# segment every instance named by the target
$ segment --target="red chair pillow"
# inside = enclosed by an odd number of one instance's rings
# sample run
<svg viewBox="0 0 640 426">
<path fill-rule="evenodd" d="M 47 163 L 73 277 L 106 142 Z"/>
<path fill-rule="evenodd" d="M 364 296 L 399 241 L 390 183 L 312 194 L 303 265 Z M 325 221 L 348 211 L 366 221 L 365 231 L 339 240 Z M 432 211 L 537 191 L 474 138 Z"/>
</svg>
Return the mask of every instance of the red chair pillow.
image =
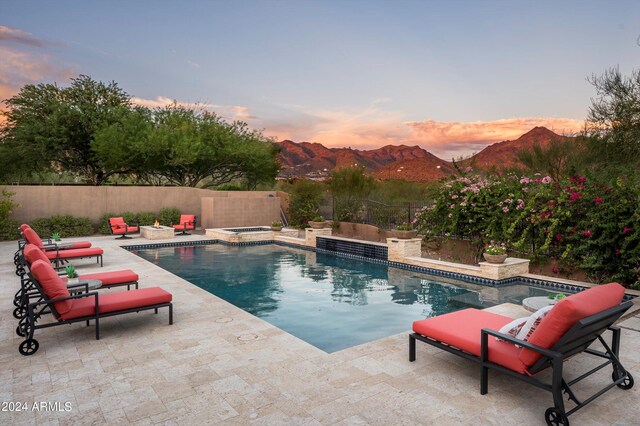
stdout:
<svg viewBox="0 0 640 426">
<path fill-rule="evenodd" d="M 617 283 L 611 283 L 604 285 L 600 285 L 570 296 L 558 302 L 552 310 L 546 315 L 529 339 L 529 343 L 545 348 L 550 348 L 574 325 L 580 320 L 595 314 L 619 305 L 624 297 L 624 287 Z M 531 366 L 541 358 L 540 354 L 525 348 L 519 355 L 520 360 L 527 366 Z"/>
<path fill-rule="evenodd" d="M 33 244 L 40 249 L 44 250 L 44 245 L 41 239 L 38 235 L 33 229 L 29 227 L 24 230 L 23 233 L 28 243 Z"/>
<path fill-rule="evenodd" d="M 32 244 L 26 244 L 24 248 L 23 253 L 25 259 L 30 266 L 36 261 L 41 260 L 48 263 L 49 261 L 48 257 L 43 251 Z"/>
<path fill-rule="evenodd" d="M 36 260 L 31 266 L 31 271 L 34 277 L 42 288 L 48 299 L 55 299 L 69 296 L 70 294 L 64 282 L 57 274 L 49 262 L 45 262 L 41 260 Z M 73 301 L 70 300 L 63 301 L 54 303 L 54 306 L 60 315 L 64 314 L 70 311 L 73 305 Z"/>
</svg>

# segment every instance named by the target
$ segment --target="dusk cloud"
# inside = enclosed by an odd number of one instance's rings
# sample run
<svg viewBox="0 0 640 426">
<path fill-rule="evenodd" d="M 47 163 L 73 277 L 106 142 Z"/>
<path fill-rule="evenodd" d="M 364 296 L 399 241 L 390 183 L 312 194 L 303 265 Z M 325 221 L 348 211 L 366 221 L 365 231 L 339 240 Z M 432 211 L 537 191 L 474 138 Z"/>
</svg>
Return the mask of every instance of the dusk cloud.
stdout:
<svg viewBox="0 0 640 426">
<path fill-rule="evenodd" d="M 490 144 L 506 140 L 513 140 L 537 126 L 544 126 L 559 134 L 573 134 L 580 131 L 584 124 L 583 120 L 564 118 L 522 117 L 485 121 L 466 122 L 454 121 L 448 122 L 431 120 L 415 121 L 404 121 L 402 113 L 383 110 L 378 107 L 379 102 L 373 102 L 370 106 L 360 111 L 323 111 L 307 112 L 306 126 L 293 126 L 278 122 L 264 121 L 265 134 L 279 140 L 284 139 L 317 142 L 329 147 L 350 147 L 358 149 L 369 149 L 387 145 L 418 145 L 444 159 L 470 155 L 481 150 Z"/>
<path fill-rule="evenodd" d="M 55 45 L 56 43 L 35 37 L 32 34 L 16 28 L 13 28 L 2 25 L 0 25 L 0 41 L 12 42 L 18 44 L 27 45 L 35 47 L 46 47 L 51 45 Z"/>
<path fill-rule="evenodd" d="M 203 109 L 210 112 L 213 112 L 222 117 L 229 120 L 239 120 L 244 121 L 257 119 L 257 117 L 251 113 L 252 109 L 248 107 L 235 105 L 219 105 L 200 102 L 184 102 L 162 96 L 159 96 L 154 99 L 146 99 L 134 97 L 131 101 L 135 104 L 149 108 L 161 108 L 169 105 L 175 103 L 179 106 L 194 109 Z"/>
</svg>

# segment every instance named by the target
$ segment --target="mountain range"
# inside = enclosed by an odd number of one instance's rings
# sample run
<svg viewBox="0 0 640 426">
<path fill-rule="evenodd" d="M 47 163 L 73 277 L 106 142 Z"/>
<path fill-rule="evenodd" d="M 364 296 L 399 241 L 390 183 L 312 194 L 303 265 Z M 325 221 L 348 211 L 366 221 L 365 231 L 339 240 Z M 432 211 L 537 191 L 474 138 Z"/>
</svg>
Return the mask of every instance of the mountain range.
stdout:
<svg viewBox="0 0 640 426">
<path fill-rule="evenodd" d="M 453 163 L 439 158 L 419 146 L 389 145 L 370 150 L 360 150 L 348 148 L 328 148 L 319 143 L 305 142 L 296 142 L 285 140 L 278 143 L 280 149 L 279 160 L 282 164 L 281 177 L 307 176 L 316 177 L 327 177 L 335 169 L 352 166 L 362 166 L 379 179 L 402 179 L 412 181 L 423 181 L 436 180 L 454 173 L 455 169 Z M 486 147 L 469 158 L 459 162 L 463 166 L 471 166 L 478 169 L 500 168 L 518 164 L 517 151 L 531 148 L 536 144 L 546 146 L 553 140 L 570 138 L 565 136 L 561 136 L 544 127 L 536 127 L 514 140 L 495 143 Z"/>
</svg>

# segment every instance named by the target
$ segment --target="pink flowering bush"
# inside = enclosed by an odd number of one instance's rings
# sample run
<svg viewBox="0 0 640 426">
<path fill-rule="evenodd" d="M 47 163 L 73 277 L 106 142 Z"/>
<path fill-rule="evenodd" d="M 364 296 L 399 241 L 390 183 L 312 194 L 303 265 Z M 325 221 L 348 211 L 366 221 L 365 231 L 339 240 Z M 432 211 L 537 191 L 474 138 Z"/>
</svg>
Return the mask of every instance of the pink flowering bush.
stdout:
<svg viewBox="0 0 640 426">
<path fill-rule="evenodd" d="M 444 183 L 433 204 L 417 214 L 414 225 L 423 235 L 434 237 L 452 237 L 472 241 L 480 253 L 483 246 L 492 240 L 506 241 L 516 251 L 534 256 L 555 258 L 567 265 L 581 268 L 597 281 L 618 281 L 625 284 L 640 287 L 640 186 L 635 179 L 618 179 L 607 184 L 580 175 L 559 183 L 547 176 L 508 176 L 489 178 L 478 176 L 461 176 Z"/>
</svg>

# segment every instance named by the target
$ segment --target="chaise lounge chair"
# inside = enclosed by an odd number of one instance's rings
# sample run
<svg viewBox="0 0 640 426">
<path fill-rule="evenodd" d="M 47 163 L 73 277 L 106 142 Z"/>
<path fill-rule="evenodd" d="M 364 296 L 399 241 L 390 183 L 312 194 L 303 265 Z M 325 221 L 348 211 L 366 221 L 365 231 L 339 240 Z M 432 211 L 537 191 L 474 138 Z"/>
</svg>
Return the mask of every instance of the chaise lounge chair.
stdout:
<svg viewBox="0 0 640 426">
<path fill-rule="evenodd" d="M 38 341 L 34 339 L 34 332 L 38 329 L 78 322 L 84 322 L 95 321 L 96 340 L 99 340 L 99 320 L 106 317 L 154 309 L 157 315 L 159 308 L 168 307 L 169 311 L 169 324 L 173 324 L 173 314 L 172 295 L 159 287 L 146 288 L 100 295 L 96 291 L 88 292 L 86 285 L 81 284 L 67 287 L 50 264 L 41 260 L 36 260 L 31 266 L 31 277 L 43 300 L 28 304 L 27 320 L 20 332 L 25 336 L 25 340 L 19 344 L 19 352 L 23 355 L 31 355 L 38 351 L 39 345 Z M 36 324 L 35 318 L 49 309 L 57 321 L 43 324 Z M 70 288 L 78 293 L 71 295 L 69 291 Z"/>
<path fill-rule="evenodd" d="M 28 303 L 30 302 L 32 297 L 38 296 L 39 294 L 29 276 L 28 271 L 33 263 L 38 260 L 49 261 L 46 255 L 39 249 L 32 244 L 28 244 L 24 247 L 22 259 L 24 267 L 21 277 L 21 287 L 14 297 L 14 304 L 16 307 L 13 313 L 14 318 L 22 320 L 26 317 Z M 137 290 L 139 276 L 133 270 L 121 270 L 117 271 L 111 271 L 88 274 L 83 274 L 78 277 L 80 281 L 95 280 L 100 280 L 102 284 L 100 288 L 111 288 L 121 286 L 127 286 L 128 291 L 133 285 Z M 67 283 L 68 279 L 66 277 L 62 277 L 63 282 Z"/>
<path fill-rule="evenodd" d="M 24 235 L 28 243 L 34 245 L 45 253 L 49 260 L 54 263 L 56 268 L 59 268 L 61 264 L 71 259 L 79 259 L 96 257 L 96 261 L 103 267 L 103 250 L 97 247 L 93 247 L 77 249 L 68 249 L 62 250 L 57 248 L 54 250 L 47 251 L 42 241 L 36 232 L 30 228 L 26 228 L 24 231 Z"/>
<path fill-rule="evenodd" d="M 545 419 L 548 425 L 569 425 L 569 416 L 615 386 L 629 390 L 634 384 L 633 378 L 619 361 L 620 330 L 613 325 L 632 305 L 631 300 L 621 303 L 624 296 L 624 288 L 616 283 L 598 286 L 570 296 L 556 304 L 542 320 L 526 341 L 495 331 L 511 322 L 511 318 L 475 309 L 468 309 L 414 322 L 413 331 L 409 336 L 409 360 L 414 362 L 416 355 L 416 339 L 480 364 L 481 370 L 481 395 L 488 392 L 488 370 L 493 369 L 553 393 L 554 406 L 546 410 Z M 563 361 L 582 352 L 605 359 L 604 363 L 571 381 L 563 379 Z M 607 366 L 612 365 L 612 380 L 602 389 L 584 400 L 578 399 L 571 386 Z M 550 367 L 553 371 L 550 385 L 533 376 Z M 563 391 L 576 406 L 565 412 Z M 601 335 L 607 330 L 612 330 L 611 345 L 607 344 Z M 604 348 L 604 352 L 588 348 L 597 339 Z"/>
<path fill-rule="evenodd" d="M 44 250 L 50 251 L 58 249 L 60 250 L 73 249 L 90 248 L 92 245 L 92 243 L 88 241 L 84 241 L 63 243 L 59 243 L 54 241 L 50 238 L 44 240 L 36 233 L 41 240 L 43 244 Z M 27 224 L 22 224 L 19 228 L 21 238 L 18 242 L 18 251 L 15 252 L 14 257 L 14 263 L 18 266 L 18 261 L 20 254 L 24 247 L 28 242 L 23 234 L 26 229 L 33 229 Z"/>
<path fill-rule="evenodd" d="M 121 236 L 115 239 L 129 239 L 132 238 L 126 235 L 139 232 L 139 227 L 137 224 L 134 226 L 130 226 L 124 221 L 123 217 L 113 217 L 108 219 L 108 223 L 110 231 L 112 235 L 119 235 Z"/>
<path fill-rule="evenodd" d="M 178 235 L 190 235 L 186 230 L 195 230 L 196 224 L 196 215 L 181 215 L 179 224 L 171 226 L 175 229 L 173 230 L 182 231 Z"/>
</svg>

